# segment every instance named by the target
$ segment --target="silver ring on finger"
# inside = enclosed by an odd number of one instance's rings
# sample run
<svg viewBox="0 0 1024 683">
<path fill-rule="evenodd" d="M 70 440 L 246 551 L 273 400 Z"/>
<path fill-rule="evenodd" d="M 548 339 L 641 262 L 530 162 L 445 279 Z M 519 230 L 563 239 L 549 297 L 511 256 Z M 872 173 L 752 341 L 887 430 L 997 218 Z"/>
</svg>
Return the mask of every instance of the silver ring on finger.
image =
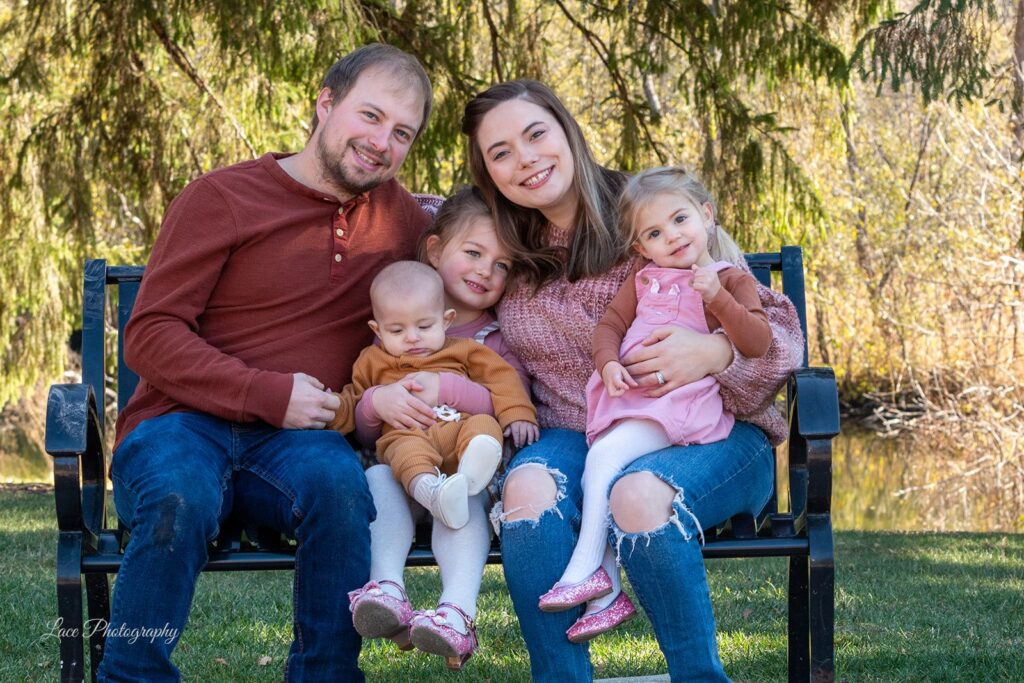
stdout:
<svg viewBox="0 0 1024 683">
<path fill-rule="evenodd" d="M 661 371 L 657 371 L 654 373 L 659 385 L 663 385 L 666 383 L 666 379 L 664 375 Z"/>
</svg>

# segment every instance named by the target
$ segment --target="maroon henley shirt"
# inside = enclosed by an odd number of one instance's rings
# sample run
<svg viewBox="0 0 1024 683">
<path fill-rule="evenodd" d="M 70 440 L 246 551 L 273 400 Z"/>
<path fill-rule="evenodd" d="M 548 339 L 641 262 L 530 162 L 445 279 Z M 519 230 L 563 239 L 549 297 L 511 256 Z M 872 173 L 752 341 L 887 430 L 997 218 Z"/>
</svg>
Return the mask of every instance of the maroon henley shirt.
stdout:
<svg viewBox="0 0 1024 683">
<path fill-rule="evenodd" d="M 369 285 L 379 270 L 395 260 L 414 259 L 416 242 L 431 219 L 394 179 L 343 204 L 294 180 L 276 162 L 285 155 L 267 153 L 262 158 L 213 171 L 190 183 L 170 204 L 147 267 L 131 319 L 125 330 L 125 361 L 142 378 L 134 394 L 117 419 L 116 446 L 142 420 L 177 411 L 198 411 L 236 422 L 262 421 L 281 427 L 291 393 L 294 372 L 307 373 L 337 391 L 350 381 L 352 363 L 374 336 L 365 322 L 370 318 Z"/>
</svg>

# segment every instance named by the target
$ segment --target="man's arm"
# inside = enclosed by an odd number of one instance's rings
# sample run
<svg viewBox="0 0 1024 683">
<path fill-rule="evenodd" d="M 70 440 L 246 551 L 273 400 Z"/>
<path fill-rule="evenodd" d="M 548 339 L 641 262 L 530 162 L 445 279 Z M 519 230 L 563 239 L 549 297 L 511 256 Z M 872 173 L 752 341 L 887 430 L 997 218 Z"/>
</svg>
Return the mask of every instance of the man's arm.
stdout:
<svg viewBox="0 0 1024 683">
<path fill-rule="evenodd" d="M 278 427 L 284 423 L 295 381 L 291 374 L 258 370 L 215 348 L 199 335 L 199 323 L 237 240 L 237 230 L 230 208 L 211 181 L 202 178 L 190 184 L 173 202 L 168 209 L 143 279 L 132 317 L 125 329 L 125 361 L 144 380 L 175 400 L 203 412 L 232 421 L 263 420 Z M 302 391 L 317 391 L 313 385 L 307 385 Z"/>
</svg>

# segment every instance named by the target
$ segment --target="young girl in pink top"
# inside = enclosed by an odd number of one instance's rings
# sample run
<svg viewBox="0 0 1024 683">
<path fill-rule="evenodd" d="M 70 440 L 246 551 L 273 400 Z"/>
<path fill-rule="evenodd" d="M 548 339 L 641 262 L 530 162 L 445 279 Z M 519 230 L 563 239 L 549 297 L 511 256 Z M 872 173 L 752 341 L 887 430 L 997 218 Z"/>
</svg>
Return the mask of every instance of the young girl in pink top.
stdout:
<svg viewBox="0 0 1024 683">
<path fill-rule="evenodd" d="M 469 521 L 457 530 L 435 523 L 432 528 L 432 549 L 441 571 L 442 593 L 434 610 L 414 611 L 404 588 L 404 569 L 417 519 L 426 516 L 426 510 L 409 498 L 387 465 L 376 465 L 365 471 L 378 516 L 371 526 L 371 580 L 362 588 L 349 594 L 355 629 L 365 638 L 389 637 L 403 649 L 415 648 L 445 657 L 450 668 L 459 669 L 477 648 L 474 620 L 482 576 L 490 545 L 490 533 L 486 515 L 487 491 L 469 497 Z M 446 307 L 457 311 L 447 336 L 472 338 L 494 350 L 518 372 L 528 390 L 529 381 L 517 357 L 507 348 L 491 309 L 502 296 L 511 265 L 507 250 L 500 244 L 487 206 L 472 187 L 459 192 L 441 206 L 432 228 L 421 238 L 419 258 L 435 268 L 444 282 Z M 410 404 L 420 406 L 420 426 L 429 426 L 437 418 L 428 406 L 444 405 L 474 413 L 487 412 L 491 404 L 488 390 L 453 374 L 419 372 L 408 375 L 394 392 L 408 392 Z M 357 432 L 361 443 L 374 443 L 384 420 L 396 427 L 410 428 L 409 415 L 378 415 L 372 394 L 392 389 L 382 386 L 367 391 L 356 410 Z M 536 425 L 514 423 L 506 433 L 518 447 L 534 442 L 539 435 Z"/>
<path fill-rule="evenodd" d="M 741 251 L 714 220 L 714 206 L 707 191 L 696 178 L 680 167 L 663 167 L 643 172 L 629 181 L 619 201 L 620 225 L 629 248 L 645 259 L 634 267 L 594 331 L 595 371 L 587 387 L 587 440 L 589 447 L 583 477 L 583 509 L 580 536 L 566 569 L 554 587 L 540 598 L 539 608 L 550 612 L 566 610 L 589 601 L 587 617 L 601 612 L 602 625 L 586 617 L 587 630 L 567 633 L 574 642 L 584 641 L 631 618 L 636 612 L 626 595 L 611 595 L 618 585 L 611 575 L 618 571 L 608 542 L 608 490 L 616 474 L 639 457 L 673 445 L 706 444 L 727 438 L 734 424 L 734 416 L 723 408 L 718 382 L 710 376 L 679 387 L 660 397 L 648 397 L 619 361 L 661 326 L 678 325 L 703 333 L 722 331 L 748 359 L 765 355 L 773 337 L 752 276 L 736 265 L 743 263 Z"/>
</svg>

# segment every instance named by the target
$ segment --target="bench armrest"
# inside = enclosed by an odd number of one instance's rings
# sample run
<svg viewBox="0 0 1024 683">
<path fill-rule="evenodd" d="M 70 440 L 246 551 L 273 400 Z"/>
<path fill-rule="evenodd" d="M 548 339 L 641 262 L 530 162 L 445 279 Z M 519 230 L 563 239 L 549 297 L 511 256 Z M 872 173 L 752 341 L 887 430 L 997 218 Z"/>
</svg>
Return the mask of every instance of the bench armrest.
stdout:
<svg viewBox="0 0 1024 683">
<path fill-rule="evenodd" d="M 90 384 L 56 384 L 51 386 L 48 398 L 45 440 L 46 451 L 54 458 L 55 499 L 58 527 L 61 532 L 83 532 L 87 543 L 95 548 L 95 538 L 104 526 L 105 516 L 106 467 L 109 455 L 98 415 L 97 399 Z"/>
<path fill-rule="evenodd" d="M 840 432 L 840 419 L 837 386 L 832 368 L 819 367 L 797 369 L 789 380 L 789 393 L 791 410 L 789 443 L 791 508 L 795 517 L 817 514 L 829 514 L 831 509 L 832 467 L 832 439 Z"/>
<path fill-rule="evenodd" d="M 833 370 L 828 367 L 799 368 L 790 376 L 790 387 L 796 402 L 795 428 L 804 439 L 830 439 L 840 432 L 840 419 L 837 386 Z"/>
</svg>

